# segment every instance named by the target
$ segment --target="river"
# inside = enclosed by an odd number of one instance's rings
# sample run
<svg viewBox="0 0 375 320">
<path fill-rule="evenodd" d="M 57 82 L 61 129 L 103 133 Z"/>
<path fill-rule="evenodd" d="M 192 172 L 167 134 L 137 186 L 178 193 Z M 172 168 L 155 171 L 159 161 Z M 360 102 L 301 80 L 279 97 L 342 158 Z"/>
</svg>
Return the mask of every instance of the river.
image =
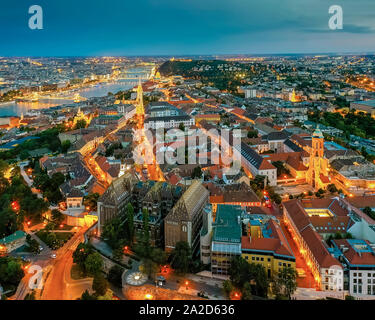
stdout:
<svg viewBox="0 0 375 320">
<path fill-rule="evenodd" d="M 0 117 L 9 116 L 20 116 L 23 112 L 24 114 L 28 111 L 32 109 L 42 109 L 65 104 L 73 103 L 73 100 L 61 100 L 42 99 L 37 102 L 12 102 L 4 104 L 0 103 Z M 93 87 L 84 88 L 73 92 L 78 93 L 83 97 L 87 98 L 98 97 L 106 96 L 109 92 L 115 93 L 121 90 L 127 90 L 131 88 L 138 83 L 134 80 L 119 80 L 115 82 L 100 84 Z"/>
</svg>

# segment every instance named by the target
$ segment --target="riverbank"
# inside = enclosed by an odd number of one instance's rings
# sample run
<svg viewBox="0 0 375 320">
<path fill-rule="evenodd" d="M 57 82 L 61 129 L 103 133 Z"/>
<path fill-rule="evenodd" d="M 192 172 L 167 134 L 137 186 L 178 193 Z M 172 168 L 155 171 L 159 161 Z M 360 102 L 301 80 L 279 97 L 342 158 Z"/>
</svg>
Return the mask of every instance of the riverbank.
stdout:
<svg viewBox="0 0 375 320">
<path fill-rule="evenodd" d="M 73 103 L 74 101 L 70 99 L 46 99 L 41 98 L 39 102 L 19 102 L 15 101 L 3 103 L 0 103 L 0 117 L 21 116 L 22 113 L 25 114 L 30 110 L 37 110 L 49 108 L 63 105 Z M 118 81 L 96 84 L 96 85 L 78 89 L 74 89 L 71 93 L 78 94 L 82 97 L 88 99 L 96 97 L 100 97 L 107 96 L 109 92 L 115 93 L 121 90 L 129 90 L 138 83 L 133 80 L 116 80 Z"/>
</svg>

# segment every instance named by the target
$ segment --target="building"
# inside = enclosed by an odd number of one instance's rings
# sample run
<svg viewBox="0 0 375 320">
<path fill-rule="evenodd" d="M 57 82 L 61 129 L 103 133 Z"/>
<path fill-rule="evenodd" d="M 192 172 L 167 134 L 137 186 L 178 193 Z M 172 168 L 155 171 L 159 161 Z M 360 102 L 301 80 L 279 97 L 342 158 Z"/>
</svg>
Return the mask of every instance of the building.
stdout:
<svg viewBox="0 0 375 320">
<path fill-rule="evenodd" d="M 349 291 L 349 294 L 358 297 L 365 295 L 375 295 L 375 245 L 366 240 L 350 239 L 341 239 L 337 240 L 332 240 L 333 246 L 332 253 L 342 262 L 345 267 L 345 289 Z"/>
<path fill-rule="evenodd" d="M 331 162 L 331 168 L 334 182 L 338 189 L 342 189 L 345 194 L 352 196 L 354 195 L 359 196 L 363 195 L 367 193 L 371 193 L 375 192 L 375 165 L 367 161 L 362 157 L 357 156 L 356 158 L 344 159 L 336 159 Z"/>
<path fill-rule="evenodd" d="M 353 221 L 355 222 L 348 231 L 357 239 L 363 239 L 375 243 L 375 220 L 365 213 L 363 211 L 364 208 L 368 207 L 375 211 L 375 195 L 371 196 L 359 196 L 349 197 L 341 200 L 343 206 L 349 211 Z"/>
<path fill-rule="evenodd" d="M 262 140 L 268 141 L 269 147 L 268 149 L 273 151 L 276 153 L 280 153 L 284 152 L 284 143 L 288 138 L 288 134 L 284 131 L 276 131 L 268 134 L 264 136 L 262 136 Z"/>
<path fill-rule="evenodd" d="M 240 206 L 228 205 L 218 205 L 217 210 L 215 223 L 213 225 L 211 248 L 211 271 L 213 275 L 226 276 L 228 275 L 232 259 L 236 256 L 241 256 L 241 235 L 242 237 L 241 218 L 242 210 Z"/>
<path fill-rule="evenodd" d="M 328 175 L 328 160 L 324 156 L 324 138 L 322 132 L 319 130 L 319 124 L 312 136 L 310 157 L 310 161 L 308 169 L 306 175 L 306 180 L 311 186 L 317 190 L 320 189 L 326 189 L 327 185 L 330 183 L 330 179 Z"/>
<path fill-rule="evenodd" d="M 135 113 L 138 117 L 139 116 L 143 117 L 145 113 L 144 107 L 143 96 L 143 89 L 140 78 L 139 81 L 139 83 L 137 87 L 136 94 L 136 100 L 122 100 L 122 105 L 127 105 L 132 104 L 130 105 L 135 105 Z M 123 112 L 118 111 L 121 113 L 125 112 L 125 108 L 122 110 Z M 129 118 L 128 116 L 127 119 Z"/>
<path fill-rule="evenodd" d="M 300 200 L 292 200 L 283 203 L 283 220 L 286 226 L 312 273 L 314 277 L 316 285 L 319 290 L 332 291 L 343 291 L 344 285 L 344 271 L 340 262 L 332 256 L 322 238 L 316 230 L 310 220 L 310 216 L 319 216 L 320 212 L 325 216 L 329 209 L 332 213 L 332 208 L 336 208 L 337 212 L 341 212 L 339 202 L 334 201 L 327 203 L 328 207 L 316 209 L 312 207 L 310 213 L 307 212 Z M 304 204 L 309 206 L 309 201 Z"/>
<path fill-rule="evenodd" d="M 99 144 L 103 142 L 104 134 L 103 130 L 89 129 L 78 129 L 73 131 L 63 132 L 59 133 L 58 137 L 61 142 L 68 140 L 71 142 L 71 146 L 68 152 L 78 152 L 85 156 L 87 152 L 94 150 Z"/>
<path fill-rule="evenodd" d="M 8 236 L 1 239 L 0 240 L 0 256 L 3 254 L 12 252 L 13 251 L 26 244 L 26 233 L 23 231 L 19 230 L 14 233 Z"/>
<path fill-rule="evenodd" d="M 203 222 L 202 227 L 200 234 L 200 260 L 203 264 L 207 265 L 211 263 L 211 251 L 212 229 L 212 206 L 208 204 L 209 205 L 206 205 L 204 209 L 202 218 Z"/>
<path fill-rule="evenodd" d="M 274 166 L 246 144 L 241 142 L 240 148 L 236 144 L 235 147 L 236 149 L 241 152 L 241 161 L 242 165 L 247 173 L 254 177 L 258 175 L 266 176 L 269 185 L 273 186 L 277 186 L 277 170 Z"/>
<path fill-rule="evenodd" d="M 194 118 L 189 116 L 189 115 L 184 114 L 186 115 L 169 116 L 165 117 L 149 117 L 145 119 L 144 124 L 144 128 L 147 129 L 155 129 L 162 128 L 166 129 L 177 128 L 182 124 L 185 127 L 189 127 L 194 126 L 195 122 Z"/>
<path fill-rule="evenodd" d="M 192 249 L 193 253 L 199 253 L 200 235 L 203 223 L 203 212 L 204 208 L 209 201 L 209 191 L 202 185 L 200 181 L 195 180 L 178 201 L 170 212 L 169 212 L 164 220 L 164 227 L 165 231 L 164 235 L 165 245 L 165 250 L 169 251 L 173 250 L 177 242 L 184 241 L 188 243 Z"/>
<path fill-rule="evenodd" d="M 262 205 L 261 201 L 252 189 L 246 183 L 242 182 L 223 186 L 215 186 L 212 190 L 210 196 L 210 202 L 212 206 L 213 215 L 214 221 L 215 219 L 216 213 L 218 205 L 222 204 L 229 205 L 237 205 L 245 207 L 259 207 Z"/>
<path fill-rule="evenodd" d="M 145 129 L 154 129 L 163 128 L 167 129 L 174 128 L 178 128 L 182 123 L 185 127 L 189 127 L 195 124 L 195 118 L 188 115 L 182 110 L 174 106 L 169 103 L 164 101 L 158 102 L 152 102 L 147 106 L 146 111 L 147 115 L 145 119 L 144 124 Z"/>
<path fill-rule="evenodd" d="M 104 224 L 112 219 L 117 216 L 120 212 L 124 211 L 127 205 L 130 201 L 132 196 L 132 191 L 135 185 L 139 180 L 133 173 L 128 172 L 116 179 L 115 179 L 104 193 L 98 200 L 97 206 L 98 208 L 98 230 L 99 236 L 102 231 Z"/>
<path fill-rule="evenodd" d="M 85 208 L 83 203 L 83 199 L 84 195 L 80 190 L 76 188 L 72 188 L 72 190 L 68 193 L 66 197 L 66 201 L 67 209 L 62 213 L 65 215 L 67 224 L 73 226 L 88 227 L 93 225 L 98 219 L 97 212 L 91 212 L 89 208 Z"/>
<path fill-rule="evenodd" d="M 180 186 L 173 185 L 166 182 L 154 181 L 148 181 L 146 182 L 138 182 L 134 187 L 132 193 L 132 198 L 131 202 L 135 210 L 134 223 L 134 229 L 137 233 L 143 231 L 143 214 L 145 210 L 147 210 L 149 221 L 150 242 L 153 246 L 164 247 L 164 219 L 170 212 L 184 193 L 185 189 Z"/>
<path fill-rule="evenodd" d="M 368 114 L 372 117 L 375 118 L 375 100 L 369 100 L 365 101 L 357 101 L 353 102 L 350 104 L 350 108 L 355 110 L 355 113 L 359 113 L 362 112 L 366 114 Z"/>
<path fill-rule="evenodd" d="M 244 88 L 245 99 L 246 98 L 256 98 L 257 96 L 257 92 L 256 88 L 248 87 Z"/>
<path fill-rule="evenodd" d="M 220 122 L 221 118 L 220 114 L 216 113 L 210 113 L 208 114 L 199 114 L 195 115 L 195 123 L 197 124 L 201 121 L 206 121 L 210 123 L 216 123 Z"/>
<path fill-rule="evenodd" d="M 295 258 L 292 250 L 279 224 L 273 219 L 265 219 L 256 215 L 247 215 L 247 219 L 243 219 L 246 224 L 246 236 L 242 236 L 241 241 L 241 250 L 243 258 L 250 263 L 260 264 L 265 268 L 268 278 L 271 278 L 275 276 L 285 267 L 295 268 Z"/>
</svg>

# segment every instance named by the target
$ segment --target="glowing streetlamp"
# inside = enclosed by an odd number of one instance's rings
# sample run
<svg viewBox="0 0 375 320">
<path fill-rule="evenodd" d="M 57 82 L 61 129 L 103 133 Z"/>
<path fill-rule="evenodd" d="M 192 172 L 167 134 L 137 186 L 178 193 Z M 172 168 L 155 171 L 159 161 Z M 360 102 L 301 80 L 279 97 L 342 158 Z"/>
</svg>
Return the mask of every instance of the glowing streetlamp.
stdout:
<svg viewBox="0 0 375 320">
<path fill-rule="evenodd" d="M 153 295 L 148 293 L 144 295 L 146 296 L 144 298 L 147 300 L 152 300 L 153 299 Z"/>
</svg>

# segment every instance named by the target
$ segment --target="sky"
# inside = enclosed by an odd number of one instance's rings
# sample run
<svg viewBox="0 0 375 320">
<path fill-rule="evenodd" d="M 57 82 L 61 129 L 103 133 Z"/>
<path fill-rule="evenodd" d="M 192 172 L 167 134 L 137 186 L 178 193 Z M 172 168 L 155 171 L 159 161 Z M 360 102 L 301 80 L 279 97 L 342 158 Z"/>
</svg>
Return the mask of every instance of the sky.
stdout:
<svg viewBox="0 0 375 320">
<path fill-rule="evenodd" d="M 375 52 L 375 0 L 130 0 L 1 0 L 0 9 L 0 56 L 93 56 L 176 55 L 217 54 L 266 54 Z M 340 5 L 343 10 L 343 30 L 329 30 L 328 23 L 330 16 L 328 10 L 331 5 Z M 27 24 L 31 15 L 28 11 L 31 5 L 40 5 L 43 10 L 43 30 L 31 30 Z"/>
</svg>

